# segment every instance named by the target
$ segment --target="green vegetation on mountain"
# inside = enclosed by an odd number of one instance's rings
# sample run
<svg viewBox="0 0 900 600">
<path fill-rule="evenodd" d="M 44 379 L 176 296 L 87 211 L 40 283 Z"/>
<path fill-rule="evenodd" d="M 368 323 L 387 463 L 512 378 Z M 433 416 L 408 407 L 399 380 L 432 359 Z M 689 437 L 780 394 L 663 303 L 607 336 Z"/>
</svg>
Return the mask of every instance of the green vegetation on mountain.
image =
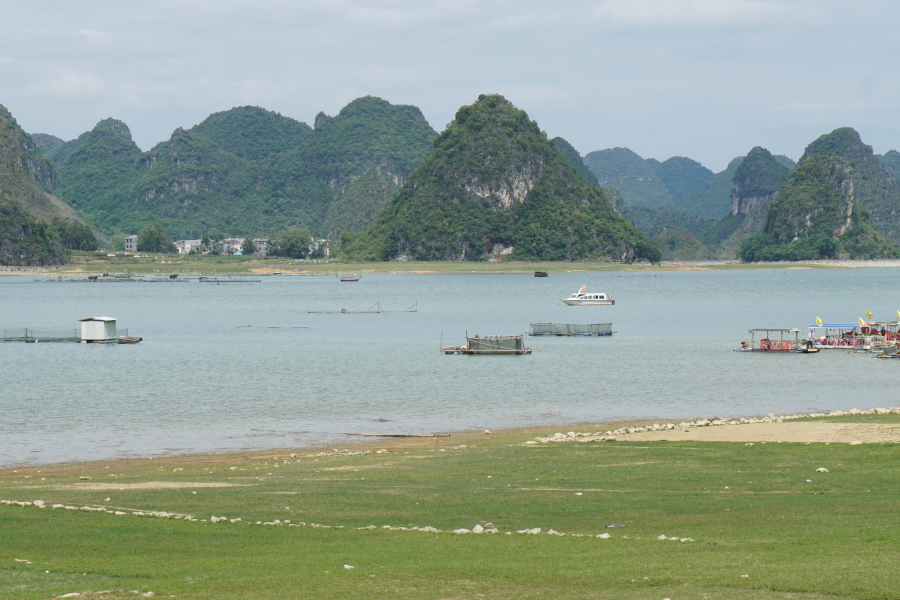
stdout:
<svg viewBox="0 0 900 600">
<path fill-rule="evenodd" d="M 610 187 L 619 191 L 627 205 L 661 206 L 671 202 L 670 194 L 652 166 L 640 156 L 627 148 L 613 148 L 591 152 L 582 159 L 584 163 L 594 173 L 602 187 Z"/>
<path fill-rule="evenodd" d="M 820 137 L 808 146 L 797 168 L 799 169 L 805 161 L 814 156 L 835 155 L 849 162 L 851 169 L 854 202 L 868 213 L 870 223 L 887 238 L 895 242 L 900 242 L 900 184 L 873 153 L 871 146 L 865 145 L 856 131 L 846 126 Z"/>
<path fill-rule="evenodd" d="M 883 155 L 875 155 L 885 168 L 889 172 L 900 182 L 900 153 L 895 150 L 891 150 Z"/>
<path fill-rule="evenodd" d="M 798 260 L 844 256 L 851 258 L 894 258 L 900 256 L 900 248 L 876 231 L 868 221 L 868 215 L 857 199 L 853 163 L 832 153 L 822 155 L 809 155 L 797 166 L 770 206 L 764 231 L 749 237 L 742 242 L 738 254 L 743 261 Z"/>
<path fill-rule="evenodd" d="M 598 187 L 600 187 L 599 181 L 592 171 L 586 166 L 579 152 L 567 141 L 561 137 L 556 137 L 551 140 L 554 145 L 577 171 L 589 182 Z"/>
<path fill-rule="evenodd" d="M 706 235 L 707 231 L 717 224 L 716 220 L 691 214 L 670 205 L 658 207 L 638 206 L 623 206 L 619 212 L 625 217 L 638 229 L 649 237 L 653 237 L 662 227 L 673 226 L 685 229 L 698 239 Z"/>
<path fill-rule="evenodd" d="M 712 254 L 707 247 L 700 242 L 686 229 L 672 225 L 666 225 L 661 227 L 652 240 L 659 248 L 664 260 L 702 260 L 711 258 Z"/>
<path fill-rule="evenodd" d="M 722 245 L 733 236 L 735 232 L 741 228 L 746 217 L 743 213 L 735 215 L 729 215 L 711 225 L 699 238 L 708 248 L 717 253 Z"/>
<path fill-rule="evenodd" d="M 585 180 L 527 114 L 499 95 L 481 95 L 476 103 L 459 108 L 453 122 L 435 139 L 431 153 L 365 233 L 354 239 L 345 236 L 343 252 L 350 256 L 370 260 L 384 260 L 404 256 L 418 260 L 481 260 L 506 256 L 512 251 L 518 260 L 569 260 L 597 258 L 623 260 L 645 259 L 658 260 L 660 251 L 624 218 L 617 214 L 602 190 Z"/>
<path fill-rule="evenodd" d="M 6 108 L 0 105 L 0 193 L 19 203 L 35 217 L 49 222 L 56 217 L 63 215 L 44 190 L 52 188 L 54 181 L 53 167 L 40 152 L 30 136 L 20 128 L 16 121 Z"/>
<path fill-rule="evenodd" d="M 766 223 L 769 207 L 776 196 L 782 184 L 789 178 L 791 171 L 767 150 L 761 147 L 754 147 L 747 155 L 737 168 L 732 179 L 732 204 L 731 213 L 732 217 L 739 215 L 743 216 L 739 226 L 726 239 L 721 241 L 717 249 L 721 257 L 730 259 L 735 258 L 743 240 L 762 231 Z"/>
<path fill-rule="evenodd" d="M 672 157 L 660 163 L 655 159 L 647 159 L 647 163 L 653 168 L 667 190 L 673 203 L 677 203 L 686 198 L 714 178 L 715 174 L 698 162 L 686 157 Z"/>
<path fill-rule="evenodd" d="M 43 221 L 36 220 L 20 203 L 13 200 L 7 195 L 0 195 L 0 265 L 35 266 L 59 265 L 66 261 L 66 253 L 58 232 L 55 227 Z"/>
<path fill-rule="evenodd" d="M 138 160 L 141 155 L 140 149 L 132 140 L 128 127 L 120 121 L 112 119 L 104 119 L 92 130 L 67 143 L 54 154 L 54 158 L 64 157 L 58 165 L 58 177 L 57 194 L 80 211 L 93 223 L 110 233 L 117 226 L 135 233 L 137 228 L 131 230 L 129 220 L 142 213 L 142 207 L 131 200 L 129 190 L 132 184 L 142 173 Z"/>
<path fill-rule="evenodd" d="M 754 206 L 765 203 L 767 207 L 785 181 L 789 178 L 791 171 L 780 163 L 768 150 L 757 146 L 752 149 L 737 168 L 732 178 L 732 214 L 742 213 L 747 214 Z"/>
<path fill-rule="evenodd" d="M 40 152 L 32 137 L 21 129 L 7 109 L 0 104 L 0 205 L 0 263 L 7 265 L 39 265 L 60 264 L 66 259 L 65 244 L 74 249 L 96 249 L 97 242 L 89 228 L 85 226 L 74 210 L 47 192 L 55 185 L 56 177 L 52 164 Z"/>
<path fill-rule="evenodd" d="M 264 160 L 275 154 L 303 146 L 313 134 L 313 130 L 306 124 L 283 116 L 278 113 L 253 106 L 245 106 L 212 114 L 191 130 L 204 136 L 223 150 L 245 160 Z"/>
<path fill-rule="evenodd" d="M 789 170 L 793 170 L 795 168 L 797 163 L 792 159 L 784 155 L 773 155 L 774 159 L 780 164 Z"/>
<path fill-rule="evenodd" d="M 52 157 L 65 143 L 65 141 L 53 135 L 41 133 L 35 133 L 30 135 L 31 137 L 40 152 L 47 158 L 52 161 Z"/>
<path fill-rule="evenodd" d="M 743 157 L 737 157 L 731 161 L 725 170 L 716 174 L 714 178 L 687 197 L 675 203 L 677 207 L 696 215 L 713 218 L 720 219 L 729 214 L 731 209 L 731 197 L 732 179 L 739 165 L 743 161 Z"/>
<path fill-rule="evenodd" d="M 144 153 L 135 145 L 125 124 L 111 119 L 100 122 L 94 129 L 63 145 L 52 155 L 59 168 L 59 193 L 109 234 L 116 228 L 130 233 L 157 222 L 175 236 L 196 238 L 215 230 L 243 236 L 265 235 L 294 226 L 304 226 L 319 235 L 341 230 L 360 231 L 371 223 L 384 204 L 428 154 L 435 134 L 416 107 L 396 106 L 378 98 L 364 97 L 351 102 L 334 117 L 317 116 L 315 129 L 280 114 L 254 107 L 242 107 L 214 114 L 190 130 L 176 129 L 171 138 Z"/>
</svg>

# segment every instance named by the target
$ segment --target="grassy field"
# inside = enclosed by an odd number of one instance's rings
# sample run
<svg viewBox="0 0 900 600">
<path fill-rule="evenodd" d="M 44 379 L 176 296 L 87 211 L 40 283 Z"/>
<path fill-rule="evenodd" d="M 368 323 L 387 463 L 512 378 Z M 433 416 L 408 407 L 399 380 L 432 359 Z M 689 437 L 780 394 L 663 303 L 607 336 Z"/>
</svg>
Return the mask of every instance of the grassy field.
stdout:
<svg viewBox="0 0 900 600">
<path fill-rule="evenodd" d="M 605 262 L 519 262 L 515 261 L 493 262 L 413 262 L 396 261 L 380 263 L 346 263 L 334 260 L 305 262 L 289 259 L 242 256 L 176 255 L 155 255 L 147 258 L 121 255 L 109 258 L 105 252 L 73 252 L 70 263 L 51 272 L 55 274 L 105 273 L 166 274 L 175 272 L 185 274 L 269 273 L 276 269 L 286 273 L 334 274 L 339 273 L 462 273 L 484 272 L 530 273 L 536 270 L 559 272 L 632 271 L 746 269 L 829 268 L 834 267 L 802 263 L 752 264 L 729 263 L 698 267 L 679 265 L 622 264 Z"/>
<path fill-rule="evenodd" d="M 527 432 L 404 441 L 379 454 L 311 457 L 309 452 L 199 458 L 147 459 L 75 466 L 19 468 L 0 472 L 0 498 L 121 510 L 125 515 L 58 509 L 0 505 L 0 599 L 46 598 L 73 592 L 123 590 L 103 598 L 136 597 L 130 590 L 180 598 L 606 598 L 647 599 L 900 598 L 900 463 L 896 444 L 768 444 L 618 441 L 524 446 L 521 442 L 553 431 L 533 429 Z M 134 510 L 193 514 L 197 522 L 133 515 Z M 492 523 L 501 533 L 454 535 L 450 530 Z M 382 529 L 386 526 L 437 527 L 442 533 Z M 541 535 L 517 534 L 519 529 L 542 527 Z M 299 527 L 256 525 L 278 519 Z M 212 524 L 210 516 L 242 520 Z M 662 535 L 695 541 L 657 540 Z M 567 535 L 548 535 L 549 528 Z"/>
</svg>

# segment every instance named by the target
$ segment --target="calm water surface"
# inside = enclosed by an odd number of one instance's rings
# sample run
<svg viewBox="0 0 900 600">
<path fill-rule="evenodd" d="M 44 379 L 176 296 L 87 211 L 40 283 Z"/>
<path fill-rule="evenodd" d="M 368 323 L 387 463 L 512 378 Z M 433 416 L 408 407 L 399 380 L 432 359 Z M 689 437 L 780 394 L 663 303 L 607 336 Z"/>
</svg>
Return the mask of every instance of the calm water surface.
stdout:
<svg viewBox="0 0 900 600">
<path fill-rule="evenodd" d="M 867 308 L 878 318 L 892 318 L 900 305 L 897 293 L 898 269 L 874 269 L 552 274 L 546 279 L 514 274 L 365 275 L 359 283 L 342 283 L 332 277 L 264 277 L 260 283 L 217 285 L 196 283 L 35 284 L 30 277 L 0 277 L 0 327 L 76 328 L 78 317 L 108 315 L 145 341 L 135 346 L 0 343 L 0 465 L 289 446 L 342 440 L 341 433 L 412 433 L 644 417 L 730 416 L 896 405 L 900 363 L 832 350 L 813 355 L 751 355 L 731 352 L 752 327 L 807 327 L 818 315 L 826 321 L 855 321 Z M 465 344 L 465 333 L 504 334 L 527 332 L 530 322 L 611 322 L 616 333 L 612 338 L 529 338 L 532 356 L 468 357 L 439 355 L 438 345 Z M 614 294 L 616 306 L 567 307 L 558 300 L 581 287 Z M 418 301 L 418 313 L 308 314 L 310 310 L 366 309 L 378 301 L 384 309 L 402 311 Z"/>
</svg>

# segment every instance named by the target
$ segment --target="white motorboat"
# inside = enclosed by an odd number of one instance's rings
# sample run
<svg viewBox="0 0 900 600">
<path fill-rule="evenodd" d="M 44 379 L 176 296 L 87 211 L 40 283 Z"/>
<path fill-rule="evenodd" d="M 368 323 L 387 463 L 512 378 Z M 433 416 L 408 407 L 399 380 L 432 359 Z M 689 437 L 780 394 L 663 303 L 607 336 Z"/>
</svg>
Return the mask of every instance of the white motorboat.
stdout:
<svg viewBox="0 0 900 600">
<path fill-rule="evenodd" d="M 588 293 L 585 285 L 580 290 L 569 297 L 561 300 L 566 304 L 571 306 L 586 305 L 614 305 L 615 301 L 612 295 L 608 295 L 604 293 Z"/>
</svg>

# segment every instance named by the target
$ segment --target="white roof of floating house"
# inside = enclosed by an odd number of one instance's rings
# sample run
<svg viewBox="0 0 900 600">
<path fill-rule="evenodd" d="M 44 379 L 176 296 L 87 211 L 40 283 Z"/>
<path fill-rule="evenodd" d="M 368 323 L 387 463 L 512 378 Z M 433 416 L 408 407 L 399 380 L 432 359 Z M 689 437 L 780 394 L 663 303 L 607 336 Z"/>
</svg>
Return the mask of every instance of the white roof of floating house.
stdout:
<svg viewBox="0 0 900 600">
<path fill-rule="evenodd" d="M 91 317 L 80 319 L 81 325 L 81 339 L 87 341 L 96 341 L 109 340 L 117 337 L 117 319 L 109 317 Z"/>
</svg>

